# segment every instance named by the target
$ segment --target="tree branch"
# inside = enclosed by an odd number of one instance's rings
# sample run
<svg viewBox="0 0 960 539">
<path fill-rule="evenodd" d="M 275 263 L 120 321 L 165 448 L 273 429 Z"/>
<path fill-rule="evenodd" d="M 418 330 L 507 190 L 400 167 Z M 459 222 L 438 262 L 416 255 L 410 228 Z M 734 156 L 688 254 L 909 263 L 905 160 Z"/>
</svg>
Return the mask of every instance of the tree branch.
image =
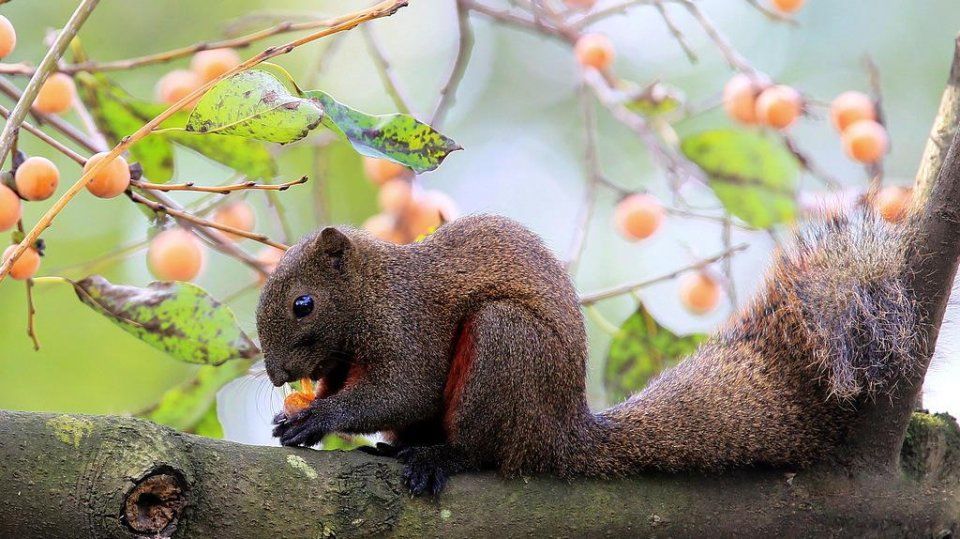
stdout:
<svg viewBox="0 0 960 539">
<path fill-rule="evenodd" d="M 0 133 L 0 164 L 5 160 L 18 130 L 29 111 L 47 77 L 57 69 L 58 62 L 69 44 L 100 0 L 83 0 L 78 6 L 47 52 L 30 80 Z"/>
<path fill-rule="evenodd" d="M 489 473 L 453 477 L 446 491 L 438 498 L 412 498 L 401 485 L 401 467 L 395 460 L 358 453 L 249 446 L 185 434 L 136 418 L 0 412 L 0 536 L 27 538 L 64 537 L 130 538 L 139 537 L 376 537 L 603 536 L 872 536 L 911 535 L 940 537 L 959 528 L 960 484 L 958 480 L 960 431 L 951 417 L 919 415 L 912 425 L 910 441 L 904 448 L 904 476 L 874 476 L 853 479 L 842 473 L 745 471 L 715 477 L 651 476 L 615 481 L 582 480 L 573 482 L 544 477 L 505 481 Z"/>
</svg>

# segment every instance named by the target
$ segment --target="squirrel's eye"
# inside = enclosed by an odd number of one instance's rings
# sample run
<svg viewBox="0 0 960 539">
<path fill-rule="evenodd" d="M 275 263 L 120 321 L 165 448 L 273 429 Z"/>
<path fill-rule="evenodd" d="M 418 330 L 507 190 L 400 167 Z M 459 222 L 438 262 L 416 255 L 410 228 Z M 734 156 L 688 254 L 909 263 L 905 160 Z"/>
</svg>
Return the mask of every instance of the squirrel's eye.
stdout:
<svg viewBox="0 0 960 539">
<path fill-rule="evenodd" d="M 313 297 L 309 295 L 303 295 L 296 298 L 293 303 L 293 312 L 298 319 L 308 316 L 313 311 L 314 305 Z"/>
</svg>

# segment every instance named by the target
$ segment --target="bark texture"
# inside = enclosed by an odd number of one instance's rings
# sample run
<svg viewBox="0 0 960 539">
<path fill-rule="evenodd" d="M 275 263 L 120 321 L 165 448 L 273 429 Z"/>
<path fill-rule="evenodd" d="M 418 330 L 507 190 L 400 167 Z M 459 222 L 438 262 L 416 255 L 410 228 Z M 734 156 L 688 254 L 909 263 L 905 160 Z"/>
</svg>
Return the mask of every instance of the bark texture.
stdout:
<svg viewBox="0 0 960 539">
<path fill-rule="evenodd" d="M 359 453 L 248 446 L 185 434 L 140 419 L 104 416 L 58 415 L 0 411 L 0 536 L 25 538 L 70 537 L 122 538 L 143 537 L 423 537 L 746 536 L 906 536 L 947 537 L 960 531 L 960 431 L 951 417 L 916 414 L 907 433 L 900 474 L 866 475 L 812 471 L 796 473 L 753 470 L 718 476 L 647 476 L 631 480 L 566 482 L 548 478 L 507 481 L 490 474 L 456 476 L 440 498 L 412 499 L 400 484 L 400 467 L 395 461 Z"/>
</svg>

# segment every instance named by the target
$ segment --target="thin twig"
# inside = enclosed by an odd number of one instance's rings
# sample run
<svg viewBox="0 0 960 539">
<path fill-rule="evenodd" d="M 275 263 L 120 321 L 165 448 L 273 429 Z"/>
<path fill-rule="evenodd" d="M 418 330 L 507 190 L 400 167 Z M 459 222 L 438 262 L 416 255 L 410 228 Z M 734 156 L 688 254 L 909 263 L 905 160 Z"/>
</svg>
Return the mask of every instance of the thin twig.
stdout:
<svg viewBox="0 0 960 539">
<path fill-rule="evenodd" d="M 34 112 L 34 116 L 57 131 L 92 153 L 108 151 L 105 141 L 92 139 L 68 122 L 55 115 L 50 115 Z M 198 235 L 206 239 L 219 251 L 238 260 L 262 274 L 266 274 L 267 269 L 265 265 L 239 248 L 225 236 L 217 231 L 198 227 L 194 230 Z M 21 94 L 18 88 L 11 84 L 5 79 L 0 76 L 0 91 L 15 100 L 19 99 Z M 182 207 L 174 201 L 157 192 L 144 190 L 145 193 L 168 207 L 183 211 Z M 68 154 L 73 159 L 78 161 L 77 153 Z M 58 144 L 55 149 L 61 150 L 66 147 Z M 79 156 L 85 163 L 86 158 Z"/>
<path fill-rule="evenodd" d="M 86 158 L 67 147 L 49 135 L 26 121 L 21 122 L 21 128 L 35 136 L 40 140 L 76 162 L 82 166 L 86 163 Z M 9 118 L 11 112 L 6 107 L 0 106 L 0 115 L 4 118 Z"/>
<path fill-rule="evenodd" d="M 238 183 L 219 186 L 207 186 L 197 185 L 191 182 L 176 184 L 162 184 L 150 183 L 142 181 L 132 181 L 131 184 L 139 188 L 163 192 L 178 191 L 203 192 L 208 193 L 226 194 L 238 191 L 250 190 L 273 191 L 284 191 L 293 186 L 302 184 L 308 182 L 308 177 L 304 176 L 298 179 L 278 184 L 261 184 L 253 181 L 249 181 Z"/>
<path fill-rule="evenodd" d="M 4 161 L 11 147 L 14 138 L 21 124 L 25 119 L 43 84 L 49 75 L 56 70 L 58 61 L 62 56 L 70 42 L 98 4 L 100 0 L 82 0 L 41 61 L 37 69 L 26 86 L 21 96 L 0 133 L 0 164 Z"/>
<path fill-rule="evenodd" d="M 266 191 L 266 196 L 269 207 L 270 206 L 279 226 L 281 235 L 281 241 L 288 245 L 294 237 L 292 229 L 283 204 L 277 191 Z"/>
<path fill-rule="evenodd" d="M 677 0 L 683 5 L 698 23 L 707 35 L 713 42 L 731 68 L 737 71 L 749 74 L 755 74 L 756 70 L 749 63 L 732 45 L 728 39 L 722 34 L 719 31 L 708 16 L 702 11 L 698 5 L 691 0 Z"/>
<path fill-rule="evenodd" d="M 885 115 L 883 109 L 883 99 L 882 88 L 879 69 L 871 56 L 868 54 L 863 57 L 863 64 L 868 76 L 868 79 L 871 92 L 871 97 L 874 102 L 877 120 L 881 125 L 885 125 Z M 877 189 L 882 185 L 884 176 L 884 164 L 882 159 L 866 166 L 867 172 L 870 182 L 871 188 Z"/>
<path fill-rule="evenodd" d="M 642 5 L 649 5 L 652 0 L 627 0 L 622 2 L 614 4 L 598 9 L 592 10 L 576 19 L 570 20 L 570 25 L 576 29 L 581 30 L 599 21 L 615 15 L 622 15 L 627 13 L 631 8 Z"/>
<path fill-rule="evenodd" d="M 326 36 L 351 29 L 367 21 L 391 15 L 408 4 L 408 0 L 386 0 L 370 8 L 340 18 L 340 23 L 292 41 L 284 45 L 269 48 L 213 79 L 182 98 L 130 135 L 125 137 L 107 154 L 93 166 L 83 173 L 80 178 L 53 204 L 0 267 L 0 282 L 8 274 L 13 264 L 50 224 L 76 194 L 85 187 L 92 177 L 103 169 L 134 143 L 148 135 L 164 121 L 222 80 L 238 72 L 246 70 L 264 61 L 290 52 L 298 47 Z M 155 197 L 159 197 L 162 193 L 155 193 Z"/>
<path fill-rule="evenodd" d="M 673 20 L 666 8 L 663 0 L 653 0 L 653 4 L 659 13 L 665 25 L 684 52 L 691 63 L 698 63 L 698 57 L 689 44 L 683 34 Z"/>
<path fill-rule="evenodd" d="M 576 32 L 568 29 L 562 30 L 546 24 L 541 20 L 535 20 L 515 13 L 509 10 L 500 10 L 493 8 L 472 0 L 460 0 L 461 5 L 468 10 L 476 12 L 486 16 L 496 21 L 566 41 L 572 44 L 576 39 Z"/>
<path fill-rule="evenodd" d="M 430 119 L 430 125 L 439 129 L 445 119 L 447 113 L 455 102 L 457 90 L 465 74 L 472 52 L 474 44 L 473 33 L 469 18 L 469 12 L 464 6 L 462 0 L 457 0 L 456 5 L 458 24 L 458 46 L 456 56 L 449 77 L 439 92 L 439 98 Z"/>
<path fill-rule="evenodd" d="M 360 26 L 359 31 L 364 39 L 367 48 L 373 60 L 384 87 L 387 93 L 391 98 L 399 112 L 406 114 L 411 114 L 411 108 L 408 100 L 400 89 L 391 65 L 387 59 L 382 48 L 370 28 L 366 26 Z"/>
<path fill-rule="evenodd" d="M 88 72 L 118 71 L 167 62 L 190 56 L 200 51 L 223 48 L 244 48 L 256 42 L 281 34 L 324 28 L 328 29 L 343 25 L 355 17 L 355 13 L 324 20 L 314 20 L 298 22 L 286 21 L 265 29 L 242 36 L 215 41 L 205 41 L 172 50 L 136 57 L 105 62 L 84 62 L 62 66 L 60 71 L 70 74 L 83 71 Z M 27 74 L 21 65 L 16 65 L 15 69 L 8 71 L 6 65 L 0 65 L 0 74 Z M 380 3 L 370 9 L 376 10 L 384 3 Z"/>
<path fill-rule="evenodd" d="M 725 277 L 727 292 L 731 303 L 735 308 L 738 303 L 737 298 L 737 294 L 733 271 L 732 257 L 725 257 L 722 262 L 722 269 Z M 725 250 L 729 250 L 732 246 L 732 219 L 727 215 L 722 226 L 722 244 Z"/>
<path fill-rule="evenodd" d="M 576 226 L 566 268 L 570 276 L 575 276 L 580 261 L 586 246 L 586 240 L 589 233 L 589 229 L 595 209 L 599 187 L 603 177 L 598 152 L 596 117 L 593 103 L 588 94 L 586 84 L 582 83 L 578 92 L 583 122 L 584 136 L 584 165 L 586 180 L 586 190 L 579 220 Z"/>
<path fill-rule="evenodd" d="M 704 259 L 694 264 L 684 267 L 654 278 L 622 284 L 608 289 L 581 295 L 580 300 L 580 305 L 590 305 L 599 301 L 611 298 L 632 292 L 638 289 L 674 279 L 685 272 L 700 269 L 708 265 L 730 256 L 747 248 L 748 244 L 740 244 L 715 255 L 709 258 Z"/>
<path fill-rule="evenodd" d="M 802 167 L 832 190 L 836 190 L 842 186 L 837 179 L 817 165 L 813 159 L 800 149 L 796 142 L 791 136 L 785 134 L 781 136 L 784 145 Z"/>
<path fill-rule="evenodd" d="M 242 229 L 207 220 L 193 215 L 183 211 L 173 209 L 168 207 L 163 204 L 152 201 L 132 191 L 127 191 L 127 195 L 132 201 L 146 206 L 156 212 L 170 215 L 180 221 L 184 221 L 208 228 L 214 228 L 221 231 L 253 240 L 279 249 L 286 250 L 289 248 L 287 245 L 274 241 L 262 234 L 253 233 Z"/>
</svg>

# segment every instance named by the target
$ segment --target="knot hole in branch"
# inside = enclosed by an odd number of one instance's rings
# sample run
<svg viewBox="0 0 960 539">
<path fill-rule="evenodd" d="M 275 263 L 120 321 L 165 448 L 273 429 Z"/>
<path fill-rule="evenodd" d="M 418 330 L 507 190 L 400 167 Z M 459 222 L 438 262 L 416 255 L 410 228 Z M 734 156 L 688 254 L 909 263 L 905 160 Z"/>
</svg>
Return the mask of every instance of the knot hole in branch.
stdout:
<svg viewBox="0 0 960 539">
<path fill-rule="evenodd" d="M 127 493 L 123 508 L 123 519 L 128 527 L 137 534 L 170 537 L 173 533 L 182 512 L 188 503 L 188 495 L 189 489 L 181 473 L 171 468 L 155 470 L 143 478 Z"/>
</svg>

